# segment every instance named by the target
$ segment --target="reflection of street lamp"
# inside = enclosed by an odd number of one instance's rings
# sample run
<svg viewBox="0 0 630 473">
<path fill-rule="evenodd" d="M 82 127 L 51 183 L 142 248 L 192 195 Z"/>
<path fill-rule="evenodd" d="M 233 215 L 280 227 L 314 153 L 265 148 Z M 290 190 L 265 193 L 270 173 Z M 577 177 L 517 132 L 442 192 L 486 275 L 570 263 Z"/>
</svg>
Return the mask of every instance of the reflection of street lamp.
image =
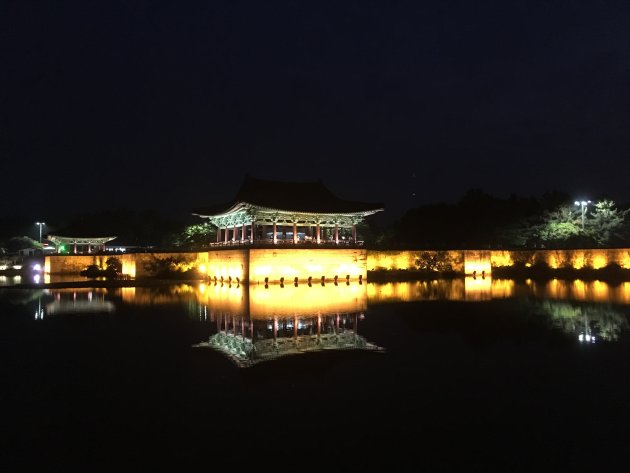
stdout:
<svg viewBox="0 0 630 473">
<path fill-rule="evenodd" d="M 39 241 L 41 244 L 42 238 L 42 226 L 45 225 L 45 222 L 36 222 L 36 223 L 39 227 Z"/>
<path fill-rule="evenodd" d="M 585 214 L 587 205 L 591 203 L 590 199 L 587 201 L 575 201 L 575 205 L 581 206 L 581 212 L 582 230 L 584 233 L 585 221 Z"/>
<path fill-rule="evenodd" d="M 584 332 L 580 333 L 578 336 L 579 341 L 582 342 L 595 343 L 596 339 L 595 335 L 592 335 L 591 332 L 590 326 L 586 313 L 584 315 Z"/>
</svg>

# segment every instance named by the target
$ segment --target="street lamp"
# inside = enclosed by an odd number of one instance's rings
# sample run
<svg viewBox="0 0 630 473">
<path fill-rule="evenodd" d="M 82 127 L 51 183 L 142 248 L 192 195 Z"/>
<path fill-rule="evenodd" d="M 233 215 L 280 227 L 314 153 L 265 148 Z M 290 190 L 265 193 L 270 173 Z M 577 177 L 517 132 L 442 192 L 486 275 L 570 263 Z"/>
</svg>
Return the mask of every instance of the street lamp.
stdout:
<svg viewBox="0 0 630 473">
<path fill-rule="evenodd" d="M 45 222 L 36 222 L 36 226 L 37 224 L 39 227 L 39 241 L 41 244 L 42 238 L 42 228 L 44 224 L 45 226 Z"/>
<path fill-rule="evenodd" d="M 585 214 L 588 203 L 589 204 L 592 202 L 589 200 L 587 201 L 575 201 L 575 205 L 580 206 L 581 208 L 581 216 L 582 228 L 582 232 L 584 232 L 585 224 Z"/>
</svg>

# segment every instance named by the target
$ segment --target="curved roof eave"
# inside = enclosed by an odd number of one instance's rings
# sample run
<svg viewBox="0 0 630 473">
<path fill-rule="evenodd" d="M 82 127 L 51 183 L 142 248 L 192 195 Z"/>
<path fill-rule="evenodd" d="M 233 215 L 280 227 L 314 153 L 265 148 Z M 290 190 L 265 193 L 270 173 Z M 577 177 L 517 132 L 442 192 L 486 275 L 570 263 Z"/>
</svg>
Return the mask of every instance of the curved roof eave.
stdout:
<svg viewBox="0 0 630 473">
<path fill-rule="evenodd" d="M 267 212 L 278 212 L 288 214 L 297 214 L 318 216 L 319 215 L 341 215 L 366 216 L 371 215 L 380 211 L 384 211 L 384 207 L 375 207 L 370 209 L 351 211 L 332 211 L 328 210 L 324 211 L 305 211 L 303 210 L 269 207 L 262 206 L 246 202 L 237 202 L 225 210 L 214 214 L 194 213 L 192 214 L 205 218 L 218 218 L 226 216 L 241 210 L 250 210 L 250 209 Z"/>
</svg>

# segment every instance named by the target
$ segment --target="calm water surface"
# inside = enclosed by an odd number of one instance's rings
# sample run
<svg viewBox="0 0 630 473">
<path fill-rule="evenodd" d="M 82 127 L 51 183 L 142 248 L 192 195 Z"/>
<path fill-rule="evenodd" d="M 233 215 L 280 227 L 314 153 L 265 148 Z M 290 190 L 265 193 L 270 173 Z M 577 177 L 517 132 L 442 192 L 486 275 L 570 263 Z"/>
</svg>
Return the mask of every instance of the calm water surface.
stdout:
<svg viewBox="0 0 630 473">
<path fill-rule="evenodd" d="M 381 284 L 254 286 L 176 285 L 153 288 L 0 289 L 3 421 L 3 462 L 8 465 L 39 466 L 48 471 L 110 471 L 115 468 L 157 469 L 171 465 L 180 470 L 200 465 L 241 469 L 246 466 L 316 470 L 327 468 L 351 470 L 478 471 L 623 471 L 627 470 L 630 410 L 629 335 L 630 283 L 613 286 L 601 282 L 559 281 L 522 283 L 488 278 Z"/>
</svg>

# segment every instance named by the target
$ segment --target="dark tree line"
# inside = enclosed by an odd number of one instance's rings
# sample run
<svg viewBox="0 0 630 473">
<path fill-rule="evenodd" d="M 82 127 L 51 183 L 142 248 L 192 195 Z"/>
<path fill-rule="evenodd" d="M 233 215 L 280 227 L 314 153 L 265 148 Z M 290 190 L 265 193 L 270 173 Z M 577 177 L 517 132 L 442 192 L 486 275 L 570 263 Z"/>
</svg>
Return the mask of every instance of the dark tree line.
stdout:
<svg viewBox="0 0 630 473">
<path fill-rule="evenodd" d="M 468 191 L 456 204 L 438 203 L 424 205 L 411 209 L 389 229 L 370 229 L 374 236 L 370 242 L 371 246 L 379 247 L 425 249 L 497 249 L 538 248 L 617 247 L 630 245 L 630 228 L 627 216 L 628 209 L 620 208 L 611 200 L 605 198 L 591 203 L 586 207 L 583 222 L 581 209 L 568 194 L 557 191 L 546 193 L 539 197 L 522 197 L 514 195 L 504 199 L 492 196 L 477 189 Z"/>
</svg>

